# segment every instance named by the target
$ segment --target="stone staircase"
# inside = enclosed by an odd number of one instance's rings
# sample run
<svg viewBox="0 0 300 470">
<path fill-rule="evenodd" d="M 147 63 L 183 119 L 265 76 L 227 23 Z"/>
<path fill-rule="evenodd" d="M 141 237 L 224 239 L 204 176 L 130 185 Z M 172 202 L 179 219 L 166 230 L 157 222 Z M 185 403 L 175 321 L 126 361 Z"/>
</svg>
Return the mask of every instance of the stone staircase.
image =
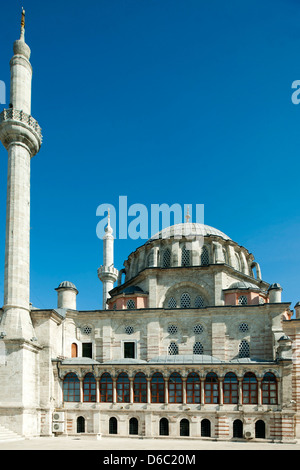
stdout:
<svg viewBox="0 0 300 470">
<path fill-rule="evenodd" d="M 0 442 L 15 441 L 24 440 L 24 438 L 10 430 L 1 425 L 0 426 Z"/>
</svg>

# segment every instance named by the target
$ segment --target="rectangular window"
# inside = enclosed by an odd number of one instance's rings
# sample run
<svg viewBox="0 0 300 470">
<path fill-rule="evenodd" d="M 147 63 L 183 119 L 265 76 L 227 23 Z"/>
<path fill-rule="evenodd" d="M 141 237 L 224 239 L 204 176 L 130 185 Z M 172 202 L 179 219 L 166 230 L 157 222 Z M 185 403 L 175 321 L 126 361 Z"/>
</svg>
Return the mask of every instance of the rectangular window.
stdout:
<svg viewBox="0 0 300 470">
<path fill-rule="evenodd" d="M 92 358 L 92 343 L 83 343 L 82 346 L 82 357 L 91 358 Z"/>
<path fill-rule="evenodd" d="M 130 358 L 135 359 L 135 342 L 124 342 L 124 358 Z"/>
</svg>

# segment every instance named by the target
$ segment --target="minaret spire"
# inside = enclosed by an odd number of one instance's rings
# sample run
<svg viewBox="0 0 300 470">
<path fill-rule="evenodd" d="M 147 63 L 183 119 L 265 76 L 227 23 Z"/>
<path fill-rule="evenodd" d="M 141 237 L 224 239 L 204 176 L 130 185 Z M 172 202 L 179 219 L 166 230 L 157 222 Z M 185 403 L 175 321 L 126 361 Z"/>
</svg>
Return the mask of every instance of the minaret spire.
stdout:
<svg viewBox="0 0 300 470">
<path fill-rule="evenodd" d="M 21 21 L 21 25 L 20 40 L 23 40 L 25 43 L 25 11 L 23 7 L 22 8 L 22 14 Z"/>
<path fill-rule="evenodd" d="M 110 208 L 107 209 L 108 215 L 107 217 L 108 223 L 105 229 L 105 234 L 103 238 L 103 264 L 98 270 L 98 276 L 103 284 L 103 309 L 107 309 L 107 300 L 109 297 L 109 291 L 113 289 L 114 282 L 118 279 L 118 270 L 114 268 L 114 243 L 113 230 L 110 224 Z"/>
</svg>

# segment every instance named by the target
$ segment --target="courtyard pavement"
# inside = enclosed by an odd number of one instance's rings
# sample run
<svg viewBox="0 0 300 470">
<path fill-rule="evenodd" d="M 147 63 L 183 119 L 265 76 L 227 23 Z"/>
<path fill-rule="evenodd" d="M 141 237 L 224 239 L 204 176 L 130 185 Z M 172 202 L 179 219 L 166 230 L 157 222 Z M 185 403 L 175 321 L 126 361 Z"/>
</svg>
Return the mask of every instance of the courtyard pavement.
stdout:
<svg viewBox="0 0 300 470">
<path fill-rule="evenodd" d="M 67 437 L 63 438 L 38 438 L 29 440 L 11 441 L 0 441 L 0 450 L 82 450 L 91 450 L 104 452 L 117 451 L 116 455 L 120 455 L 120 451 L 125 451 L 130 452 L 147 450 L 148 451 L 145 455 L 152 451 L 156 452 L 160 451 L 172 451 L 177 452 L 181 450 L 191 453 L 203 450 L 223 451 L 226 450 L 263 450 L 267 451 L 274 450 L 300 450 L 300 441 L 294 444 L 263 442 L 227 441 L 223 442 L 210 440 L 166 439 L 121 438 L 116 438 L 104 437 L 98 440 L 95 438 L 89 439 L 77 437 Z"/>
</svg>

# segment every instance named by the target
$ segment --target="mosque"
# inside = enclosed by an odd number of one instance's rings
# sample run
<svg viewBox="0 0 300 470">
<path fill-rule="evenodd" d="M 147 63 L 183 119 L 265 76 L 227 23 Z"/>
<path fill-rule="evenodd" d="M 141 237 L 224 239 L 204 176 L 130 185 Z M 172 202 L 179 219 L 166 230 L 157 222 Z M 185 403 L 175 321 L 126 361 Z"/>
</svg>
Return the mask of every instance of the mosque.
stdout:
<svg viewBox="0 0 300 470">
<path fill-rule="evenodd" d="M 32 438 L 38 436 L 132 437 L 230 440 L 234 439 L 293 442 L 300 437 L 300 359 L 298 346 L 300 337 L 300 302 L 291 311 L 291 304 L 282 300 L 282 287 L 276 282 L 263 281 L 260 265 L 249 251 L 218 229 L 202 224 L 186 221 L 163 230 L 129 255 L 119 271 L 114 265 L 114 236 L 109 217 L 103 240 L 103 264 L 99 267 L 98 276 L 103 286 L 103 305 L 96 311 L 77 310 L 76 300 L 79 292 L 71 281 L 63 281 L 57 288 L 57 307 L 44 310 L 35 308 L 30 304 L 29 273 L 30 244 L 30 161 L 39 151 L 42 144 L 41 128 L 31 113 L 31 78 L 30 49 L 25 41 L 25 14 L 23 10 L 20 37 L 13 45 L 14 54 L 10 62 L 11 78 L 9 107 L 0 114 L 0 139 L 8 153 L 8 172 L 4 286 L 4 303 L 0 311 L 0 440 L 8 436 Z"/>
</svg>

